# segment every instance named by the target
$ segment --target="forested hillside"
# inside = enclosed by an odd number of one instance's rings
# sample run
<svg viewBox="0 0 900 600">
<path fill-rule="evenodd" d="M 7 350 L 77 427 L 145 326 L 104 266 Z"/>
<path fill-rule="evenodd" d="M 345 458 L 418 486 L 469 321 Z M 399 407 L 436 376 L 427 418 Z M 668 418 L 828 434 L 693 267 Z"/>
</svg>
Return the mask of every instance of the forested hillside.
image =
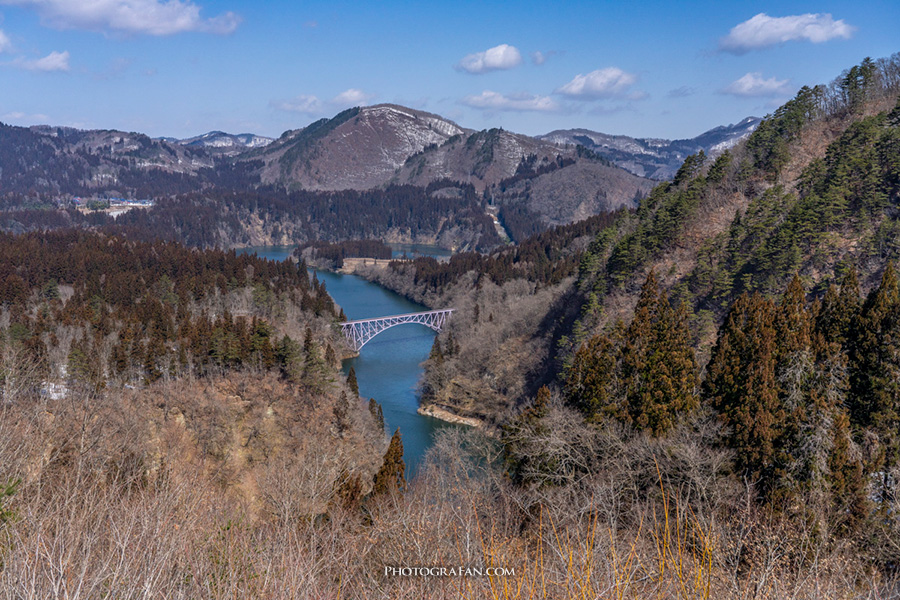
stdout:
<svg viewBox="0 0 900 600">
<path fill-rule="evenodd" d="M 218 567 L 233 556 L 223 536 L 262 523 L 291 523 L 374 502 L 403 486 L 402 444 L 398 434 L 389 445 L 379 404 L 361 399 L 354 378 L 341 375 L 339 358 L 349 350 L 333 324 L 341 317 L 324 287 L 301 263 L 275 262 L 232 252 L 190 249 L 173 242 L 133 242 L 105 235 L 72 230 L 0 237 L 0 593 L 44 597 L 52 576 L 39 548 L 60 550 L 66 563 L 82 562 L 80 582 L 120 591 L 132 585 L 167 595 L 166 590 L 190 590 L 201 596 L 225 577 Z M 103 558 L 126 538 L 131 566 L 113 565 Z"/>
<path fill-rule="evenodd" d="M 270 188 L 248 191 L 211 189 L 160 200 L 150 209 L 131 210 L 114 218 L 102 212 L 91 213 L 45 206 L 30 210 L 19 209 L 0 212 L 0 228 L 17 233 L 40 230 L 74 227 L 93 229 L 139 241 L 170 240 L 197 247 L 218 247 L 284 245 L 312 240 L 335 241 L 379 236 L 390 241 L 439 244 L 449 248 L 489 249 L 501 243 L 490 217 L 486 215 L 471 186 L 440 182 L 423 189 L 410 186 L 392 186 L 382 190 L 329 192 L 286 191 Z"/>
<path fill-rule="evenodd" d="M 136 243 L 88 233 L 73 231 L 0 237 L 0 301 L 3 307 L 5 349 L 14 352 L 17 361 L 29 365 L 28 379 L 14 385 L 80 384 L 100 391 L 108 386 L 147 385 L 161 379 L 214 375 L 237 369 L 280 370 L 288 375 L 303 372 L 313 385 L 337 364 L 337 358 L 344 350 L 342 341 L 334 338 L 329 323 L 338 316 L 323 284 L 309 278 L 304 265 L 271 262 L 231 252 L 191 250 L 175 243 Z M 317 372 L 309 372 L 304 360 L 316 362 Z"/>
<path fill-rule="evenodd" d="M 872 570 L 888 580 L 896 574 L 898 522 L 900 380 L 900 287 L 895 266 L 900 202 L 900 55 L 854 65 L 828 86 L 801 89 L 795 98 L 764 119 L 747 141 L 711 161 L 702 152 L 686 159 L 673 181 L 658 185 L 635 211 L 621 211 L 578 238 L 562 228 L 528 240 L 520 248 L 541 247 L 543 252 L 518 256 L 508 251 L 474 259 L 461 256 L 443 264 L 423 259 L 369 272 L 371 277 L 429 305 L 458 308 L 448 330 L 438 337 L 427 364 L 422 403 L 481 420 L 502 439 L 507 467 L 516 483 L 552 504 L 564 498 L 584 503 L 604 485 L 616 486 L 606 501 L 627 503 L 674 485 L 684 491 L 681 500 L 710 519 L 729 513 L 746 520 L 745 535 L 732 528 L 727 538 L 747 536 L 731 558 L 749 566 L 786 552 L 778 570 L 785 590 L 812 568 L 828 579 L 837 575 L 839 563 Z M 795 554 L 800 547 L 814 548 L 833 563 Z M 858 572 L 847 585 L 865 587 Z"/>
<path fill-rule="evenodd" d="M 863 293 L 877 286 L 888 263 L 899 257 L 896 242 L 898 184 L 900 57 L 867 62 L 849 70 L 829 86 L 801 89 L 797 96 L 763 121 L 746 142 L 712 160 L 701 153 L 687 159 L 672 182 L 658 184 L 636 211 L 623 211 L 588 242 L 566 245 L 557 251 L 558 257 L 578 257 L 577 273 L 558 258 L 546 261 L 575 278 L 542 304 L 559 307 L 560 315 L 542 310 L 548 321 L 538 319 L 529 328 L 510 327 L 531 343 L 538 341 L 556 358 L 554 366 L 542 367 L 523 352 L 523 370 L 537 382 L 555 379 L 583 343 L 631 319 L 643 285 L 652 272 L 674 307 L 685 305 L 691 344 L 698 350 L 698 364 L 706 365 L 719 328 L 733 303 L 743 294 L 757 292 L 777 299 L 795 276 L 813 298 L 822 298 L 830 285 L 839 283 L 850 269 L 857 269 Z M 421 259 L 413 266 L 396 265 L 392 275 L 377 275 L 381 281 L 432 306 L 474 303 L 478 320 L 454 319 L 455 339 L 481 339 L 479 328 L 500 326 L 480 323 L 484 314 L 525 314 L 507 307 L 481 305 L 483 296 L 495 301 L 504 293 L 484 285 L 495 263 L 481 259 L 464 264 L 462 257 L 441 266 Z M 512 281 L 535 286 L 532 291 L 521 291 L 528 299 L 545 292 L 543 281 L 533 279 L 521 268 L 491 282 L 501 287 Z M 493 357 L 480 363 L 502 365 L 507 336 L 487 333 Z M 497 390 L 511 406 L 523 399 Z M 472 372 L 468 363 L 458 373 Z"/>
<path fill-rule="evenodd" d="M 487 210 L 499 215 L 510 236 L 517 241 L 555 225 L 572 223 L 602 211 L 634 206 L 653 183 L 619 168 L 586 149 L 559 145 L 496 128 L 475 133 L 439 116 L 394 105 L 378 105 L 347 110 L 298 130 L 289 130 L 270 144 L 215 132 L 192 140 L 152 139 L 143 134 L 118 131 L 0 125 L 0 230 L 18 233 L 63 227 L 104 228 L 106 232 L 142 240 L 169 239 L 200 247 L 287 244 L 314 240 L 335 241 L 377 236 L 394 242 L 438 244 L 446 248 L 485 251 L 502 244 Z M 103 203 L 110 198 L 150 199 L 156 207 L 123 215 L 84 214 L 84 207 Z M 247 139 L 248 146 L 233 146 Z"/>
</svg>

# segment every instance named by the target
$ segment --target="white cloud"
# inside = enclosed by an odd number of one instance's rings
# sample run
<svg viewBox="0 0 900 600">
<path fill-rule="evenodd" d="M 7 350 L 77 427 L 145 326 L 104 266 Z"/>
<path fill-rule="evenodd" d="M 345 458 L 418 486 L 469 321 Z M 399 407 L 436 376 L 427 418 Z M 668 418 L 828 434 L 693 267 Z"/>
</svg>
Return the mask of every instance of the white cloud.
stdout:
<svg viewBox="0 0 900 600">
<path fill-rule="evenodd" d="M 541 66 L 545 64 L 548 60 L 552 58 L 563 54 L 564 53 L 559 51 L 553 50 L 548 51 L 538 51 L 532 52 L 530 56 L 533 64 L 537 66 Z"/>
<path fill-rule="evenodd" d="M 585 75 L 579 74 L 568 83 L 555 91 L 557 93 L 579 99 L 622 98 L 633 99 L 641 99 L 645 95 L 640 92 L 629 92 L 629 88 L 637 82 L 637 76 L 614 67 L 601 68 Z"/>
<path fill-rule="evenodd" d="M 241 22 L 241 18 L 233 12 L 227 12 L 213 18 L 201 18 L 199 6 L 188 0 L 0 0 L 0 5 L 15 5 L 33 9 L 39 14 L 44 24 L 59 29 L 81 29 L 161 36 L 193 31 L 221 34 L 232 33 Z"/>
<path fill-rule="evenodd" d="M 12 44 L 8 36 L 0 29 L 0 53 L 8 51 L 12 49 Z"/>
<path fill-rule="evenodd" d="M 488 110 L 505 111 L 516 111 L 555 112 L 560 110 L 559 104 L 551 98 L 546 96 L 540 96 L 524 93 L 506 95 L 485 89 L 480 95 L 470 95 L 462 99 L 461 103 L 467 106 Z"/>
<path fill-rule="evenodd" d="M 274 101 L 270 102 L 270 106 L 279 110 L 290 112 L 295 112 L 314 116 L 321 115 L 351 107 L 366 104 L 376 96 L 372 94 L 368 94 L 359 89 L 351 88 L 338 94 L 330 100 L 322 100 L 314 95 L 300 95 L 290 100 Z"/>
<path fill-rule="evenodd" d="M 361 106 L 359 105 L 367 104 L 374 96 L 374 95 L 366 93 L 359 89 L 351 88 L 335 96 L 330 102 L 333 106 L 344 107 Z"/>
<path fill-rule="evenodd" d="M 723 89 L 722 93 L 743 97 L 761 97 L 784 96 L 790 95 L 791 91 L 788 80 L 779 80 L 774 77 L 765 80 L 760 72 L 752 72 L 746 74 Z"/>
<path fill-rule="evenodd" d="M 485 51 L 467 55 L 458 63 L 457 68 L 473 74 L 480 74 L 497 70 L 506 70 L 519 66 L 522 62 L 522 55 L 516 47 L 505 44 L 502 44 Z"/>
<path fill-rule="evenodd" d="M 314 95 L 300 95 L 292 99 L 280 101 L 273 101 L 269 104 L 277 109 L 289 112 L 295 112 L 307 114 L 321 114 L 324 110 L 324 104 L 319 98 Z"/>
<path fill-rule="evenodd" d="M 69 71 L 70 67 L 69 63 L 70 55 L 68 51 L 59 52 L 54 51 L 44 57 L 37 59 L 30 59 L 18 58 L 9 64 L 26 70 L 46 72 L 63 71 Z"/>
<path fill-rule="evenodd" d="M 33 114 L 29 114 L 19 111 L 13 111 L 0 116 L 0 120 L 7 122 L 11 122 L 25 124 L 44 123 L 48 123 L 52 120 L 47 115 L 39 113 Z"/>
<path fill-rule="evenodd" d="M 833 20 L 832 15 L 827 13 L 823 14 L 814 13 L 782 17 L 771 17 L 762 12 L 749 19 L 732 28 L 727 36 L 720 39 L 719 45 L 720 50 L 737 54 L 742 54 L 752 50 L 759 49 L 795 40 L 803 40 L 815 43 L 821 43 L 837 38 L 849 39 L 857 29 L 842 20 Z"/>
</svg>

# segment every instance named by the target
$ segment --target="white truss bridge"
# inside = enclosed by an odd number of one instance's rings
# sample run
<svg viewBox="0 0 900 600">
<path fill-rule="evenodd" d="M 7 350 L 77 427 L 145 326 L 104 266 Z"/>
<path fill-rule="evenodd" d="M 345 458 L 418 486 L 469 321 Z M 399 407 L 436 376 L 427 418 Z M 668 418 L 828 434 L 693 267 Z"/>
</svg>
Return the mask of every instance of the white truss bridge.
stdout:
<svg viewBox="0 0 900 600">
<path fill-rule="evenodd" d="M 441 330 L 454 309 L 447 309 L 406 314 L 359 320 L 354 320 L 341 323 L 342 331 L 355 351 L 359 352 L 366 343 L 383 331 L 395 326 L 405 324 L 421 324 L 437 332 Z"/>
</svg>

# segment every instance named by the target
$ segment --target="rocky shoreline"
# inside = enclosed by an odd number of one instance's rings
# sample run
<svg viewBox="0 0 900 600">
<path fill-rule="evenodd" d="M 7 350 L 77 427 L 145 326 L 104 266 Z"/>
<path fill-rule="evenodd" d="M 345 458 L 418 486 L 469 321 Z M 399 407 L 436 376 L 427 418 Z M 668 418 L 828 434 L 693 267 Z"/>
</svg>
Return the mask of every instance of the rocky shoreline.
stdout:
<svg viewBox="0 0 900 600">
<path fill-rule="evenodd" d="M 480 419 L 472 417 L 462 417 L 442 407 L 432 404 L 426 404 L 419 407 L 417 412 L 422 415 L 432 417 L 450 423 L 464 425 L 477 428 L 484 428 L 485 423 Z"/>
</svg>

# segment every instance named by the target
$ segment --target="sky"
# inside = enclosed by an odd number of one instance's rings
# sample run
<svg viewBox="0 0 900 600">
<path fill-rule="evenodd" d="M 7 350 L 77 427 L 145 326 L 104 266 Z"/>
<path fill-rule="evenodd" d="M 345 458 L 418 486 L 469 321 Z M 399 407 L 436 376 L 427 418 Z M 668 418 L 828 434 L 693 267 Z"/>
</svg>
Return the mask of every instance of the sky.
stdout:
<svg viewBox="0 0 900 600">
<path fill-rule="evenodd" d="M 276 136 L 353 106 L 391 102 L 439 114 L 472 129 L 496 127 L 531 135 L 567 128 L 584 128 L 613 134 L 674 139 L 693 137 L 711 128 L 770 113 L 803 86 L 828 82 L 867 56 L 878 58 L 900 51 L 900 1 L 815 2 L 631 1 L 556 2 L 448 2 L 245 0 L 0 0 L 0 122 L 13 125 L 47 124 L 85 128 L 116 129 L 183 138 L 215 130 Z"/>
</svg>

